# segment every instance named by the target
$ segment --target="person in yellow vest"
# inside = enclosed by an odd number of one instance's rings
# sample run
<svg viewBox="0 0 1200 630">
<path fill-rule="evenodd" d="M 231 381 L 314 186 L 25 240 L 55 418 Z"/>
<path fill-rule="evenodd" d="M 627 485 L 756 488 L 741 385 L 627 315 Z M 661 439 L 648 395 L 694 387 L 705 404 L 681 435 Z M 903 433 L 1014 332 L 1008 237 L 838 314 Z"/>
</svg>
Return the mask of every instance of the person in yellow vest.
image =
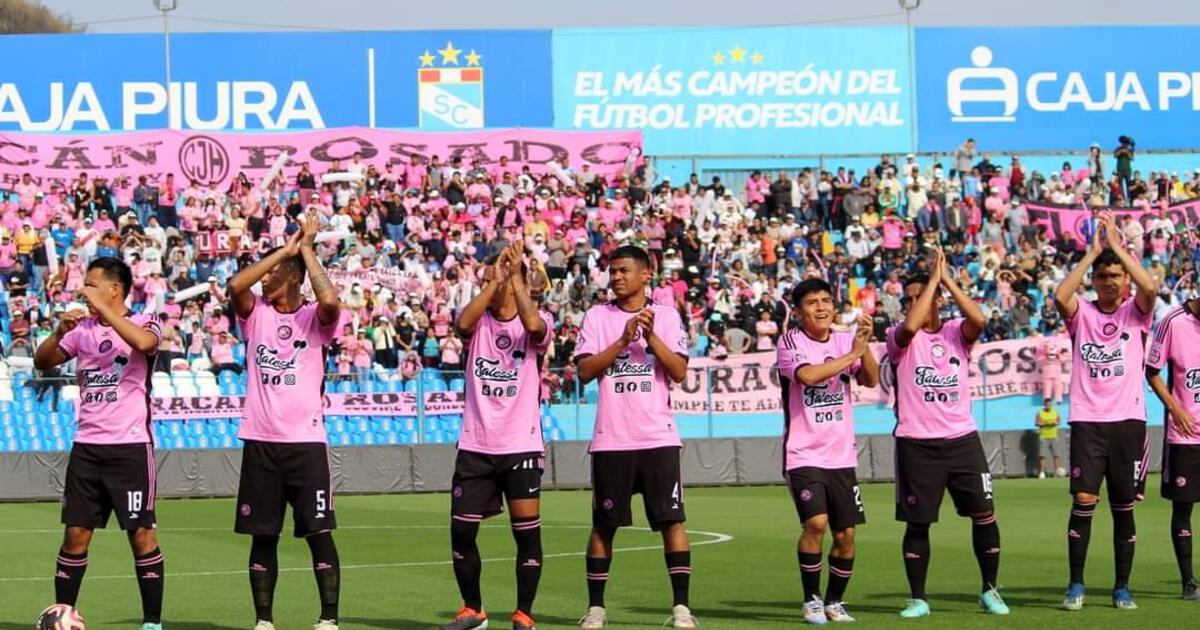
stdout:
<svg viewBox="0 0 1200 630">
<path fill-rule="evenodd" d="M 1061 447 L 1058 442 L 1058 429 L 1061 419 L 1057 409 L 1052 406 L 1050 398 L 1045 398 L 1043 407 L 1037 411 L 1035 418 L 1035 425 L 1037 429 L 1039 449 L 1039 479 L 1046 479 L 1047 458 L 1052 456 L 1053 472 L 1058 476 L 1062 476 L 1066 470 L 1061 467 L 1060 455 Z"/>
</svg>

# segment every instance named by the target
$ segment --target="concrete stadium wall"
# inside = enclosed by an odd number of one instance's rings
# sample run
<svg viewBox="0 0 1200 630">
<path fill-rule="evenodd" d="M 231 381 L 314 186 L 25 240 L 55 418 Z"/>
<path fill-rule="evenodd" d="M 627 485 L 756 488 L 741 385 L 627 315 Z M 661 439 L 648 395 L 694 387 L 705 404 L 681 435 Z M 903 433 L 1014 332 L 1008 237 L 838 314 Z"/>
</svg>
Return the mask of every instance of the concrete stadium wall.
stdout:
<svg viewBox="0 0 1200 630">
<path fill-rule="evenodd" d="M 454 444 L 331 448 L 335 493 L 399 493 L 449 491 L 455 456 Z M 682 463 L 685 486 L 781 483 L 781 439 L 777 438 L 751 437 L 685 440 Z M 159 497 L 211 497 L 236 495 L 241 461 L 240 449 L 209 449 L 205 450 L 161 450 L 157 453 Z M 69 454 L 65 452 L 46 453 L 0 453 L 0 501 L 56 500 L 61 497 Z M 1020 477 L 1037 472 L 1037 440 L 1033 431 L 993 431 L 980 433 L 993 476 Z M 589 486 L 590 464 L 586 441 L 551 442 L 548 449 L 544 486 L 550 488 L 580 488 Z M 893 478 L 894 439 L 888 435 L 858 436 L 858 476 L 861 481 L 888 481 Z M 1151 448 L 1150 471 L 1160 470 L 1162 427 L 1148 427 Z M 1059 437 L 1066 463 L 1067 430 Z"/>
</svg>

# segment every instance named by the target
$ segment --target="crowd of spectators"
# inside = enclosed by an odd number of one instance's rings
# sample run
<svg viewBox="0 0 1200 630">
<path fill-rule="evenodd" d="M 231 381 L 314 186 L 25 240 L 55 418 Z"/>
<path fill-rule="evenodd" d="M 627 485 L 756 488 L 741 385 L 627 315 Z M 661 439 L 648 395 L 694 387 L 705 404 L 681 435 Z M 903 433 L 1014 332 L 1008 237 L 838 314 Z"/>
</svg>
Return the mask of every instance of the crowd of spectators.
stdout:
<svg viewBox="0 0 1200 630">
<path fill-rule="evenodd" d="M 718 357 L 770 349 L 789 324 L 788 291 L 802 277 L 821 274 L 834 284 L 847 326 L 862 312 L 874 318 L 876 339 L 901 316 L 901 277 L 927 264 L 928 245 L 942 244 L 963 288 L 981 303 L 988 317 L 985 341 L 1052 334 L 1063 326 L 1049 296 L 1083 250 L 1069 232 L 1051 239 L 1044 228 L 1030 223 L 1025 202 L 1137 207 L 1153 215 L 1145 221 L 1121 219 L 1125 241 L 1163 282 L 1163 309 L 1195 294 L 1193 263 L 1200 255 L 1200 243 L 1166 213 L 1166 204 L 1200 196 L 1200 170 L 1190 178 L 1133 170 L 1134 142 L 1124 137 L 1110 159 L 1096 144 L 1083 164 L 1064 163 L 1060 173 L 1027 172 L 1017 156 L 1008 165 L 995 164 L 970 141 L 940 159 L 883 156 L 871 170 L 753 172 L 737 190 L 693 174 L 685 182 L 656 177 L 651 163 L 607 177 L 564 161 L 549 172 L 514 163 L 473 164 L 461 158 L 378 165 L 357 156 L 317 173 L 304 164 L 296 175 L 263 184 L 239 174 L 228 187 L 177 180 L 174 174 L 110 182 L 81 173 L 67 185 L 40 183 L 25 174 L 0 203 L 0 313 L 8 357 L 25 357 L 54 328 L 56 316 L 76 300 L 89 259 L 118 255 L 134 268 L 133 309 L 160 314 L 166 323 L 157 369 L 241 370 L 235 357 L 239 334 L 223 289 L 238 267 L 292 232 L 297 215 L 314 208 L 327 230 L 347 236 L 319 243 L 319 254 L 341 286 L 347 319 L 330 355 L 329 371 L 341 379 L 364 379 L 376 370 L 391 370 L 407 379 L 432 366 L 448 372 L 463 368 L 465 348 L 451 326 L 454 316 L 476 293 L 485 259 L 510 239 L 524 239 L 531 262 L 530 285 L 557 321 L 545 377 L 553 396 L 572 385 L 570 358 L 582 313 L 605 296 L 607 255 L 622 244 L 645 246 L 655 261 L 653 299 L 681 309 L 695 355 Z M 208 292 L 177 305 L 171 295 L 201 282 L 212 283 Z M 323 183 L 329 173 L 346 173 L 342 181 Z M 1086 220 L 1080 231 L 1085 241 L 1095 224 Z"/>
</svg>

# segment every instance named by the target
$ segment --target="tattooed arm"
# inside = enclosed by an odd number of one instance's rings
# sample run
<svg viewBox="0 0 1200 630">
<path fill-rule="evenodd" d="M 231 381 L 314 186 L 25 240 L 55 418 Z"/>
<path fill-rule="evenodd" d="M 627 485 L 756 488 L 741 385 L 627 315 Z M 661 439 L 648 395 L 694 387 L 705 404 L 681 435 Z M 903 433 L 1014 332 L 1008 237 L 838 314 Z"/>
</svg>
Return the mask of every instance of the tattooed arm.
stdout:
<svg viewBox="0 0 1200 630">
<path fill-rule="evenodd" d="M 322 325 L 327 326 L 336 323 L 339 317 L 341 305 L 337 290 L 328 278 L 322 265 L 315 252 L 314 246 L 316 234 L 319 230 L 319 221 L 315 213 L 310 211 L 306 216 L 303 231 L 304 235 L 300 247 L 300 251 L 311 285 L 314 294 L 318 302 L 318 319 Z"/>
</svg>

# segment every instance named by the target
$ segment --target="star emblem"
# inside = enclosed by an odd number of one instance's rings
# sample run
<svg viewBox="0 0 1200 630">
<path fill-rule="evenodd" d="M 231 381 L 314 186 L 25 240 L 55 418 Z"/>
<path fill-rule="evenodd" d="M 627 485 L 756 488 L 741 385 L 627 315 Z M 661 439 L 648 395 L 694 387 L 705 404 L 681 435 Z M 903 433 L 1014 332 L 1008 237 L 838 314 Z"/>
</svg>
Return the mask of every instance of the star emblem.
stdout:
<svg viewBox="0 0 1200 630">
<path fill-rule="evenodd" d="M 421 67 L 429 67 L 433 65 L 434 60 L 434 56 L 426 49 L 423 54 L 418 57 L 421 63 Z"/>
<path fill-rule="evenodd" d="M 729 51 L 732 63 L 744 63 L 747 51 L 737 44 L 734 49 Z"/>
<path fill-rule="evenodd" d="M 751 63 L 755 65 L 760 65 L 764 59 L 764 55 L 760 52 L 755 51 L 751 56 Z"/>
<path fill-rule="evenodd" d="M 473 49 L 466 55 L 467 65 L 470 66 L 479 66 L 481 55 Z"/>
<path fill-rule="evenodd" d="M 448 41 L 446 47 L 437 51 L 442 56 L 441 63 L 444 65 L 454 64 L 455 65 L 459 64 L 459 54 L 463 51 L 460 49 L 454 49 L 452 42 Z"/>
<path fill-rule="evenodd" d="M 724 64 L 726 57 L 723 53 L 718 51 L 712 57 L 713 64 L 720 65 Z"/>
</svg>

